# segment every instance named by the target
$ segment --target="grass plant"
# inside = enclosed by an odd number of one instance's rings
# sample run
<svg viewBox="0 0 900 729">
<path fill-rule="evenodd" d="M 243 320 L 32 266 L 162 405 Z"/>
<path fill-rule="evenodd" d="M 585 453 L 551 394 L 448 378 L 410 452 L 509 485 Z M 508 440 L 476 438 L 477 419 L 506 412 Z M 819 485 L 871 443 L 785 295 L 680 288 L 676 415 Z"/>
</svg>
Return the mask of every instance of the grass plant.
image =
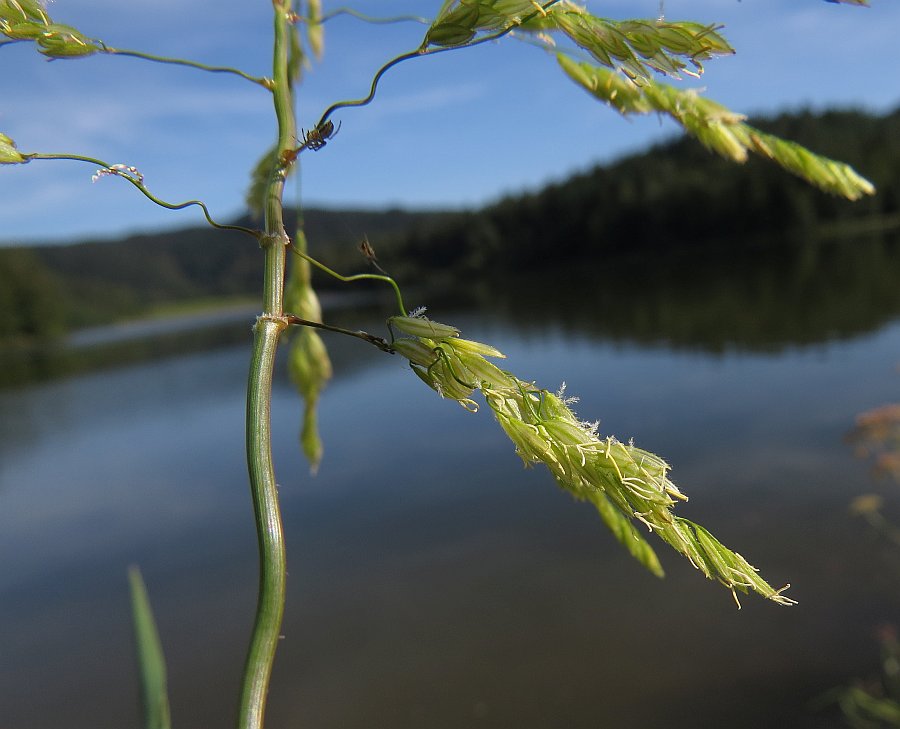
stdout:
<svg viewBox="0 0 900 729">
<path fill-rule="evenodd" d="M 699 571 L 725 585 L 732 593 L 753 591 L 781 605 L 794 602 L 769 585 L 741 555 L 723 546 L 707 529 L 673 513 L 673 506 L 687 499 L 669 478 L 669 464 L 653 453 L 598 433 L 595 425 L 580 420 L 563 391 L 553 393 L 492 364 L 501 354 L 494 346 L 462 339 L 457 329 L 406 310 L 398 284 L 381 270 L 371 246 L 362 252 L 377 272 L 343 277 L 308 255 L 302 224 L 289 234 L 285 226 L 285 183 L 304 155 L 332 146 L 342 126 L 337 114 L 375 103 L 382 78 L 397 66 L 437 54 L 456 53 L 483 43 L 523 41 L 539 48 L 581 87 L 622 114 L 655 113 L 668 115 L 713 152 L 738 163 L 755 153 L 830 193 L 852 199 L 873 193 L 872 185 L 850 167 L 750 127 L 740 115 L 690 89 L 659 81 L 699 75 L 710 60 L 734 53 L 721 28 L 713 24 L 657 19 L 616 20 L 599 16 L 569 0 L 443 0 L 432 17 L 375 18 L 345 7 L 325 12 L 319 0 L 272 0 L 272 75 L 260 78 L 235 68 L 117 48 L 87 32 L 53 21 L 50 9 L 37 0 L 0 0 L 0 32 L 8 43 L 30 43 L 47 59 L 72 59 L 95 55 L 126 56 L 228 76 L 262 87 L 270 94 L 277 139 L 253 171 L 248 202 L 263 218 L 258 228 L 220 223 L 200 199 L 171 203 L 150 190 L 136 167 L 78 153 L 23 152 L 12 138 L 0 133 L 0 164 L 19 165 L 71 161 L 92 165 L 96 177 L 120 178 L 157 205 L 174 210 L 198 206 L 211 226 L 244 234 L 263 250 L 261 310 L 255 324 L 247 394 L 246 439 L 249 479 L 258 537 L 260 573 L 256 616 L 248 650 L 236 724 L 239 729 L 263 729 L 270 677 L 280 634 L 286 591 L 286 550 L 272 453 L 271 406 L 273 375 L 279 344 L 291 327 L 301 328 L 292 343 L 291 370 L 306 403 L 302 445 L 314 468 L 323 454 L 315 420 L 318 395 L 332 373 L 320 330 L 352 336 L 408 360 L 414 373 L 442 396 L 475 411 L 477 391 L 526 464 L 544 464 L 560 487 L 595 506 L 602 519 L 631 554 L 656 575 L 663 571 L 643 532 L 644 528 L 685 556 Z M 326 22 L 342 13 L 370 23 L 411 22 L 423 25 L 422 43 L 389 59 L 373 73 L 365 96 L 330 103 L 310 130 L 299 130 L 295 110 L 299 83 L 311 59 L 321 56 Z M 398 311 L 389 321 L 390 337 L 325 325 L 312 283 L 313 268 L 347 283 L 374 278 L 394 288 Z M 148 729 L 166 729 L 170 723 L 165 695 L 165 669 L 143 584 L 135 571 L 131 579 Z M 296 263 L 288 277 L 288 257 Z"/>
</svg>

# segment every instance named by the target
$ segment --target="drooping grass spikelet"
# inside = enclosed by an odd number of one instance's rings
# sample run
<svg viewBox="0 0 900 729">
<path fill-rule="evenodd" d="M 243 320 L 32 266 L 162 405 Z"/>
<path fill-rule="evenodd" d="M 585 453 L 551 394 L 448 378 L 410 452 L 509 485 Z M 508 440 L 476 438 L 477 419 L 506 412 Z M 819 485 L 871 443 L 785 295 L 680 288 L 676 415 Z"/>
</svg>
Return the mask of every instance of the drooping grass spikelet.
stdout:
<svg viewBox="0 0 900 729">
<path fill-rule="evenodd" d="M 318 399 L 333 374 L 331 362 L 325 345 L 317 331 L 304 326 L 295 334 L 291 344 L 288 363 L 290 376 L 304 401 L 304 410 L 300 438 L 301 447 L 310 465 L 312 473 L 316 472 L 322 459 L 324 448 L 318 428 Z M 286 292 L 286 304 L 291 311 L 301 318 L 318 322 L 322 320 L 321 305 L 310 281 L 309 263 L 305 260 L 296 258 L 292 269 Z M 297 230 L 297 245 L 305 251 L 306 241 L 302 230 Z"/>
<path fill-rule="evenodd" d="M 443 397 L 455 400 L 471 411 L 478 409 L 471 396 L 479 390 L 527 467 L 539 463 L 547 467 L 560 487 L 579 499 L 591 502 L 616 538 L 649 570 L 660 577 L 663 573 L 655 552 L 641 533 L 653 533 L 683 555 L 709 578 L 720 582 L 734 593 L 753 591 L 784 606 L 795 602 L 767 583 L 743 557 L 724 546 L 703 527 L 673 514 L 676 503 L 688 500 L 668 477 L 669 465 L 655 454 L 611 437 L 597 434 L 597 424 L 581 421 L 570 407 L 576 399 L 564 397 L 564 388 L 555 394 L 518 378 L 485 359 L 504 355 L 489 345 L 460 338 L 458 329 L 420 317 L 393 317 L 392 326 L 411 336 L 393 341 L 394 350 L 406 358 L 417 375 Z"/>
</svg>

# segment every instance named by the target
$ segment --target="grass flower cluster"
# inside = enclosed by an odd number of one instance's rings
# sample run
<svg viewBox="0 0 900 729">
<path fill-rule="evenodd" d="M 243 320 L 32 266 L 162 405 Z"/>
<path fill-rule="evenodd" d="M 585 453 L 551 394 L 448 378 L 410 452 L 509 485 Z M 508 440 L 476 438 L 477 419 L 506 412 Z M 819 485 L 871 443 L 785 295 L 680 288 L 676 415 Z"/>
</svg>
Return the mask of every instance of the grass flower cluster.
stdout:
<svg viewBox="0 0 900 729">
<path fill-rule="evenodd" d="M 304 408 L 300 439 L 301 448 L 310 464 L 311 472 L 315 474 L 321 461 L 324 449 L 318 426 L 318 401 L 321 393 L 333 375 L 332 364 L 324 343 L 318 333 L 312 328 L 304 326 L 293 332 L 289 358 L 289 373 L 304 403 Z M 310 322 L 322 322 L 321 303 L 310 282 L 311 271 L 310 264 L 306 259 L 296 258 L 285 291 L 286 306 L 297 316 Z M 296 245 L 300 250 L 306 250 L 306 239 L 302 230 L 297 230 Z"/>
<path fill-rule="evenodd" d="M 150 192 L 135 167 L 74 153 L 21 152 L 12 138 L 0 132 L 0 165 L 22 165 L 38 160 L 77 161 L 99 167 L 94 179 L 119 176 L 155 204 L 173 211 L 197 205 L 212 228 L 242 232 L 261 247 L 263 255 L 262 311 L 255 324 L 247 390 L 246 450 L 260 561 L 256 612 L 241 684 L 237 724 L 242 729 L 262 729 L 276 650 L 279 645 L 287 591 L 286 548 L 272 453 L 271 403 L 278 344 L 290 324 L 304 327 L 293 339 L 289 369 L 305 402 L 301 443 L 314 471 L 323 453 L 316 420 L 316 404 L 333 371 L 318 329 L 355 337 L 407 359 L 415 373 L 439 394 L 476 412 L 478 391 L 527 466 L 544 463 L 562 489 L 593 504 L 616 538 L 649 570 L 659 576 L 664 572 L 645 534 L 654 533 L 710 578 L 723 583 L 733 594 L 755 592 L 783 606 L 795 602 L 768 584 L 742 556 L 726 547 L 701 526 L 673 514 L 676 504 L 687 499 L 668 477 L 669 464 L 651 453 L 598 432 L 597 424 L 579 420 L 563 390 L 552 394 L 492 363 L 503 355 L 491 346 L 462 338 L 457 328 L 428 320 L 421 312 L 390 318 L 391 342 L 365 332 L 325 325 L 310 280 L 311 265 L 343 282 L 379 280 L 393 287 L 399 312 L 406 312 L 398 286 L 380 267 L 366 239 L 365 256 L 378 272 L 343 276 L 308 256 L 301 222 L 293 243 L 284 227 L 284 184 L 302 152 L 321 151 L 335 137 L 341 122 L 330 118 L 338 111 L 370 105 L 385 74 L 401 63 L 510 37 L 539 46 L 555 58 L 572 81 L 621 114 L 666 114 L 710 149 L 731 161 L 742 162 L 752 153 L 768 159 L 826 191 L 852 199 L 875 193 L 873 186 L 850 167 L 748 126 L 743 117 L 693 91 L 656 81 L 655 74 L 678 78 L 703 72 L 702 62 L 734 52 L 718 26 L 684 21 L 625 19 L 599 18 L 572 0 L 443 0 L 433 21 L 415 16 L 376 19 L 346 7 L 323 13 L 321 0 L 273 0 L 272 76 L 255 76 L 236 68 L 118 48 L 50 18 L 46 0 L 0 0 L 0 45 L 29 44 L 51 61 L 98 55 L 127 57 L 237 77 L 265 89 L 271 96 L 278 139 L 256 166 L 247 198 L 250 210 L 264 219 L 262 228 L 216 222 L 203 201 L 168 202 Z M 325 20 L 344 14 L 374 23 L 410 20 L 429 25 L 419 46 L 386 60 L 373 74 L 367 95 L 333 102 L 308 132 L 297 128 L 296 89 L 308 59 L 322 56 Z M 143 583 L 137 571 L 130 574 L 146 726 L 170 728 L 164 659 Z M 885 434 L 896 413 L 885 409 L 864 424 Z M 286 288 L 286 254 L 290 248 L 302 258 Z M 880 501 L 872 497 L 857 503 L 860 513 L 879 516 Z M 869 703 L 866 716 L 888 716 L 889 704 Z M 865 5 L 869 0 L 828 0 L 834 3 Z M 852 700 L 862 707 L 866 694 Z"/>
<path fill-rule="evenodd" d="M 695 89 L 682 89 L 660 81 L 647 79 L 638 84 L 613 70 L 591 63 L 578 62 L 560 53 L 557 59 L 565 73 L 593 96 L 625 115 L 657 113 L 667 115 L 708 148 L 728 160 L 743 164 L 751 153 L 769 160 L 825 192 L 852 200 L 876 193 L 873 184 L 848 165 L 816 154 L 801 146 L 766 133 L 747 124 L 744 117 L 703 96 Z"/>
<path fill-rule="evenodd" d="M 474 413 L 479 408 L 472 396 L 479 390 L 526 466 L 541 463 L 548 468 L 559 486 L 579 499 L 592 503 L 609 529 L 637 560 L 657 576 L 664 574 L 656 554 L 643 535 L 640 526 L 653 533 L 684 556 L 707 577 L 719 581 L 731 591 L 737 602 L 737 592 L 754 592 L 785 606 L 795 602 L 767 583 L 741 555 L 723 546 L 706 528 L 672 513 L 676 503 L 688 499 L 668 477 L 669 464 L 654 454 L 610 436 L 598 435 L 598 424 L 580 420 L 571 408 L 576 399 L 565 396 L 564 387 L 556 394 L 522 380 L 486 359 L 505 356 L 490 345 L 461 338 L 457 328 L 431 321 L 420 314 L 414 316 L 389 318 L 390 330 L 407 335 L 392 341 L 391 348 L 407 359 L 416 374 L 443 397 L 455 400 Z"/>
<path fill-rule="evenodd" d="M 102 49 L 98 44 L 70 26 L 53 22 L 43 5 L 37 0 L 0 0 L 0 33 L 7 38 L 7 42 L 24 41 L 33 41 L 37 45 L 39 52 L 51 58 L 67 58 L 91 55 Z"/>
</svg>

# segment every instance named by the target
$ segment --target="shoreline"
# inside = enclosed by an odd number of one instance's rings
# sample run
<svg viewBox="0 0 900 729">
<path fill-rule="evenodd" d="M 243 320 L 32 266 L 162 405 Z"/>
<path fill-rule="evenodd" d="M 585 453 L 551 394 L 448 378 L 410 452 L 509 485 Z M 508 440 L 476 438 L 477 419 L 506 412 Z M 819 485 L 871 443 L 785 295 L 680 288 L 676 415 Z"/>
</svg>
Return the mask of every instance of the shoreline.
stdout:
<svg viewBox="0 0 900 729">
<path fill-rule="evenodd" d="M 175 307 L 156 312 L 150 311 L 144 316 L 128 320 L 78 329 L 64 335 L 61 340 L 63 348 L 75 350 L 171 335 L 175 335 L 246 322 L 249 331 L 260 312 L 259 305 L 245 296 L 237 299 L 223 299 L 217 304 L 196 306 L 197 302 L 186 302 L 182 310 Z M 323 292 L 319 296 L 323 311 L 332 311 L 350 306 L 363 305 L 376 301 L 378 296 L 371 292 Z"/>
</svg>

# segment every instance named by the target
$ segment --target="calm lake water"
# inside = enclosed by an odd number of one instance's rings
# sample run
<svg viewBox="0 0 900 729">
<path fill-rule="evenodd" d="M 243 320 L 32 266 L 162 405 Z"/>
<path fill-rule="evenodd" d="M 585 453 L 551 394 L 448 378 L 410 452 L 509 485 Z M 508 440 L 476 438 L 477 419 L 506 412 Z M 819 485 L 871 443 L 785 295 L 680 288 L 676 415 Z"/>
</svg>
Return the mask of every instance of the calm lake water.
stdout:
<svg viewBox="0 0 900 729">
<path fill-rule="evenodd" d="M 673 479 L 692 499 L 677 509 L 747 557 L 774 584 L 792 583 L 793 609 L 748 596 L 738 612 L 729 593 L 660 545 L 666 579 L 647 575 L 609 535 L 592 508 L 558 490 L 544 469 L 525 470 L 486 408 L 474 415 L 434 395 L 400 361 L 357 342 L 328 337 L 337 372 L 320 405 L 326 457 L 315 479 L 297 451 L 299 402 L 283 372 L 276 384 L 273 418 L 274 451 L 289 545 L 289 599 L 270 703 L 268 726 L 325 729 L 508 727 L 527 729 L 841 726 L 836 713 L 809 708 L 821 693 L 877 669 L 876 628 L 900 620 L 900 555 L 847 510 L 854 496 L 877 489 L 896 505 L 891 485 L 877 485 L 843 440 L 858 412 L 900 398 L 900 300 L 896 243 L 810 255 L 804 251 L 752 272 L 738 260 L 698 288 L 684 271 L 706 274 L 698 262 L 682 261 L 654 274 L 627 264 L 602 281 L 496 284 L 464 305 L 432 305 L 429 314 L 505 351 L 508 370 L 554 390 L 565 380 L 583 418 L 601 420 L 601 430 L 653 450 L 673 464 Z M 243 451 L 244 386 L 249 354 L 248 321 L 232 328 L 233 343 L 0 391 L 0 726 L 18 729 L 140 727 L 126 569 L 137 563 L 147 582 L 167 656 L 175 726 L 230 727 L 255 600 L 257 557 Z M 335 315 L 343 323 L 380 333 L 385 312 Z"/>
</svg>

